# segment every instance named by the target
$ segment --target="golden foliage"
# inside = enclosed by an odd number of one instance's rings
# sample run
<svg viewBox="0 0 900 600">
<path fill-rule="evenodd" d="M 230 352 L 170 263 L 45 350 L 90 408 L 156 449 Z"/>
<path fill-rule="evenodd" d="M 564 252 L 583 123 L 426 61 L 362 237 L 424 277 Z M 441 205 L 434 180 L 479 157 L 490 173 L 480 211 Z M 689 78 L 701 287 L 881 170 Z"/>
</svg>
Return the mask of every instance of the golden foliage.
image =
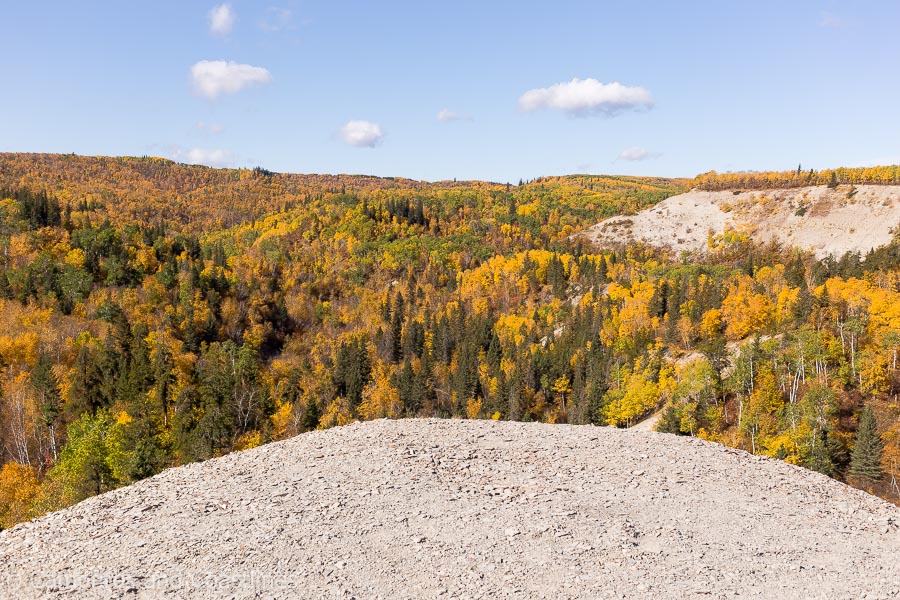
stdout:
<svg viewBox="0 0 900 600">
<path fill-rule="evenodd" d="M 4 464 L 0 472 L 0 529 L 9 528 L 18 523 L 26 520 L 31 516 L 32 504 L 39 491 L 39 483 L 36 470 L 31 466 L 11 462 Z"/>
</svg>

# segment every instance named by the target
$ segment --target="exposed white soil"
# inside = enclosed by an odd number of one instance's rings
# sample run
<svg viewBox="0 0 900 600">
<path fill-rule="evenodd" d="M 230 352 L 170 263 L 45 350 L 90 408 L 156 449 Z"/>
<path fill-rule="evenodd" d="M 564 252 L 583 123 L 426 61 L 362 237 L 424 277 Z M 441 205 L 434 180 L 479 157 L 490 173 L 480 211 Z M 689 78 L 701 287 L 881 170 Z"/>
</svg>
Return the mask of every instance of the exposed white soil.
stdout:
<svg viewBox="0 0 900 600">
<path fill-rule="evenodd" d="M 598 427 L 455 420 L 375 421 L 301 435 L 290 440 L 167 471 L 153 478 L 95 498 L 0 534 L 0 598 L 780 598 L 897 598 L 900 593 L 900 509 L 826 477 L 780 462 L 694 439 Z"/>
<path fill-rule="evenodd" d="M 600 244 L 643 242 L 677 251 L 706 252 L 709 233 L 722 234 L 727 228 L 748 233 L 752 239 L 760 242 L 779 241 L 787 245 L 812 250 L 820 259 L 830 254 L 838 257 L 849 251 L 866 252 L 889 243 L 900 226 L 900 186 L 840 186 L 834 189 L 823 186 L 778 190 L 739 192 L 728 191 L 712 192 L 696 190 L 667 199 L 653 207 L 632 216 L 613 217 L 590 228 L 583 235 Z"/>
<path fill-rule="evenodd" d="M 633 431 L 651 432 L 656 431 L 657 426 L 661 420 L 664 409 L 660 409 L 629 428 Z"/>
</svg>

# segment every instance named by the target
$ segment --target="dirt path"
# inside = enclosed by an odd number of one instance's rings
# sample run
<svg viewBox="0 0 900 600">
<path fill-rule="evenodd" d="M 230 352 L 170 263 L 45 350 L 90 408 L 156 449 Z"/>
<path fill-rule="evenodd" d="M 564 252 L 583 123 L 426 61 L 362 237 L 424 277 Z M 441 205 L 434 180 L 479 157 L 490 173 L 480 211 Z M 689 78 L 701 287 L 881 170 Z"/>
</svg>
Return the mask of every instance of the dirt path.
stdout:
<svg viewBox="0 0 900 600">
<path fill-rule="evenodd" d="M 738 598 L 896 598 L 900 592 L 900 508 L 801 468 L 693 439 L 616 429 L 481 421 L 406 420 L 373 422 L 307 434 L 287 441 L 177 469 L 0 534 L 0 598 Z"/>
</svg>

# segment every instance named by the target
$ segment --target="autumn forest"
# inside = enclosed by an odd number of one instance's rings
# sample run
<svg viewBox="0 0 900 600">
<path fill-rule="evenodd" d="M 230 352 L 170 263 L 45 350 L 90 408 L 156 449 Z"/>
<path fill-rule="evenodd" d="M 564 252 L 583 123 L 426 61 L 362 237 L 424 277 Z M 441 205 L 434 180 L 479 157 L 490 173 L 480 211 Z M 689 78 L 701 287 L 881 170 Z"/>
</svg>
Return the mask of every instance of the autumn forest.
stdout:
<svg viewBox="0 0 900 600">
<path fill-rule="evenodd" d="M 214 169 L 153 158 L 94 158 L 69 155 L 0 154 L 0 527 L 6 527 L 176 466 L 351 421 L 414 416 L 538 421 L 628 427 L 657 412 L 660 431 L 705 439 L 797 464 L 900 503 L 900 234 L 892 244 L 862 256 L 854 253 L 820 260 L 809 252 L 772 244 L 760 246 L 738 232 L 710 238 L 707 253 L 674 255 L 641 245 L 594 248 L 576 234 L 606 217 L 634 213 L 689 189 L 760 189 L 804 185 L 897 184 L 898 167 L 753 174 L 703 174 L 694 180 L 578 175 L 505 183 L 454 181 L 431 183 L 389 178 L 279 174 L 257 169 Z"/>
</svg>

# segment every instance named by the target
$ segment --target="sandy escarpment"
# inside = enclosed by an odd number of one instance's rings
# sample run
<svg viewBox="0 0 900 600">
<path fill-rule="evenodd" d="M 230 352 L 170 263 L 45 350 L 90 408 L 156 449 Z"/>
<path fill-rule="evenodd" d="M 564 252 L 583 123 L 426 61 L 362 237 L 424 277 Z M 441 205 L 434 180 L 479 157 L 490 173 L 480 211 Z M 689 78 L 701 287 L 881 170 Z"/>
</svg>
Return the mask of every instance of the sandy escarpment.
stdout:
<svg viewBox="0 0 900 600">
<path fill-rule="evenodd" d="M 705 191 L 695 190 L 669 198 L 635 215 L 612 217 L 590 228 L 583 235 L 600 244 L 632 243 L 638 241 L 679 251 L 706 252 L 709 234 L 721 234 L 727 229 L 744 232 L 758 242 L 778 241 L 786 245 L 813 251 L 820 259 L 830 254 L 838 257 L 850 251 L 858 251 L 862 254 L 891 242 L 900 224 L 900 186 L 861 185 L 832 188 L 823 186 L 778 190 L 750 191 Z"/>
</svg>

